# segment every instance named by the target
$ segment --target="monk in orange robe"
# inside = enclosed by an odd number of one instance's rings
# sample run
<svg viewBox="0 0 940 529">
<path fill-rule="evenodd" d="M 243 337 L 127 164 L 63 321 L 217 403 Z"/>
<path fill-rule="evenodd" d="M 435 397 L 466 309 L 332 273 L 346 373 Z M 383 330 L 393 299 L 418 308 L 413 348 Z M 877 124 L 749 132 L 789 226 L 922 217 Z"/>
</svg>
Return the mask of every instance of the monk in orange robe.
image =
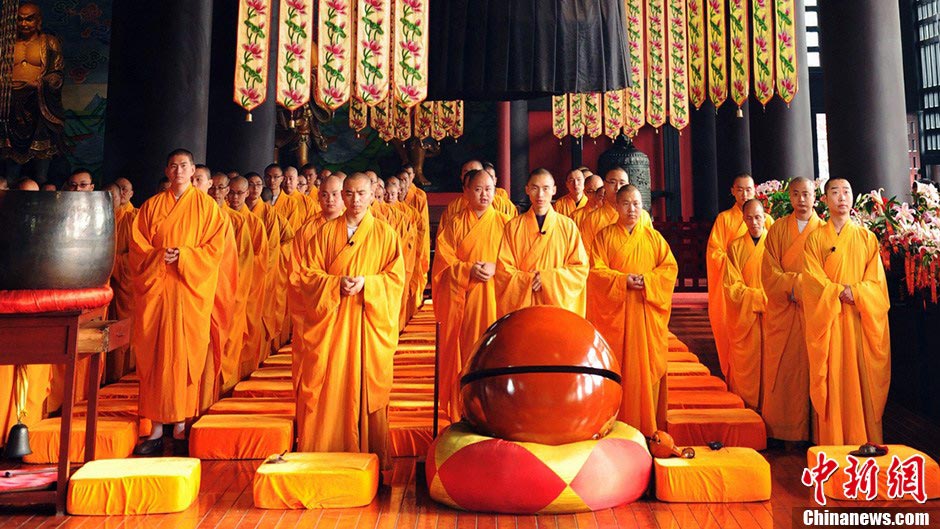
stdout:
<svg viewBox="0 0 940 529">
<path fill-rule="evenodd" d="M 592 251 L 594 264 L 588 279 L 588 318 L 605 338 L 620 362 L 623 375 L 623 398 L 618 419 L 637 428 L 646 436 L 665 426 L 667 404 L 666 395 L 666 375 L 668 344 L 668 327 L 673 292 L 678 272 L 677 263 L 667 242 L 654 228 L 640 223 L 643 208 L 642 197 L 636 186 L 629 185 L 619 188 L 617 202 L 621 214 L 618 222 L 605 228 L 597 235 Z"/>
<path fill-rule="evenodd" d="M 309 261 L 310 256 L 311 242 L 317 231 L 326 223 L 342 216 L 345 208 L 342 197 L 342 188 L 344 175 L 330 176 L 321 182 L 319 190 L 319 213 L 304 225 L 292 241 L 291 273 L 289 277 L 289 285 L 288 294 L 290 298 L 292 323 L 296 337 L 303 336 L 305 309 L 302 289 L 300 284 L 302 273 L 299 264 Z M 295 384 L 295 392 L 299 387 L 299 375 L 302 371 L 302 364 L 308 357 L 304 349 L 305 343 L 303 339 L 295 339 L 292 344 L 292 371 Z"/>
<path fill-rule="evenodd" d="M 129 258 L 133 275 L 136 298 L 133 334 L 136 343 L 137 365 L 140 382 L 139 413 L 153 422 L 153 434 L 134 450 L 139 455 L 151 455 L 160 450 L 163 424 L 172 422 L 174 439 L 184 439 L 184 421 L 198 413 L 198 391 L 206 362 L 210 335 L 210 320 L 227 240 L 224 236 L 229 225 L 214 201 L 191 186 L 195 168 L 191 152 L 180 149 L 169 154 L 165 173 L 171 182 L 170 189 L 149 199 L 141 208 L 133 224 Z"/>
<path fill-rule="evenodd" d="M 557 200 L 553 206 L 558 213 L 571 218 L 573 212 L 586 206 L 588 202 L 588 198 L 584 193 L 585 177 L 582 171 L 578 169 L 574 169 L 567 174 L 566 179 L 566 186 L 568 193 Z"/>
<path fill-rule="evenodd" d="M 580 227 L 581 234 L 585 247 L 589 252 L 594 239 L 601 230 L 617 222 L 619 218 L 617 203 L 617 193 L 620 188 L 629 184 L 629 176 L 626 170 L 620 167 L 615 167 L 607 171 L 604 177 L 604 204 L 585 216 Z M 640 214 L 640 224 L 652 227 L 652 221 L 647 211 L 643 210 Z"/>
<path fill-rule="evenodd" d="M 226 200 L 232 214 L 243 218 L 251 243 L 253 257 L 251 269 L 251 282 L 247 299 L 251 301 L 246 304 L 246 323 L 244 343 L 239 358 L 239 378 L 242 379 L 258 368 L 262 349 L 264 344 L 263 311 L 264 288 L 270 259 L 269 253 L 270 247 L 265 227 L 261 219 L 252 213 L 245 204 L 248 193 L 248 182 L 244 177 L 238 176 L 230 180 L 228 196 Z"/>
<path fill-rule="evenodd" d="M 790 181 L 788 188 L 793 213 L 773 224 L 768 231 L 765 241 L 765 252 L 761 269 L 762 283 L 767 299 L 764 322 L 765 341 L 761 412 L 770 438 L 788 441 L 808 441 L 810 417 L 809 371 L 802 306 L 803 302 L 803 253 L 807 237 L 823 224 L 813 209 L 815 198 L 815 183 L 808 178 L 798 177 Z"/>
<path fill-rule="evenodd" d="M 343 187 L 344 215 L 324 224 L 311 240 L 307 259 L 294 265 L 295 277 L 305 304 L 303 335 L 305 360 L 297 383 L 298 450 L 308 452 L 372 452 L 379 456 L 382 470 L 389 469 L 387 409 L 392 385 L 393 356 L 398 344 L 398 313 L 404 290 L 404 265 L 398 236 L 390 226 L 377 220 L 368 209 L 373 197 L 369 176 L 355 172 L 345 179 Z"/>
<path fill-rule="evenodd" d="M 724 376 L 728 377 L 728 356 L 729 342 L 727 326 L 727 312 L 725 291 L 723 287 L 724 270 L 727 262 L 727 249 L 731 241 L 744 235 L 747 229 L 744 223 L 741 208 L 744 202 L 754 198 L 755 190 L 754 182 L 749 174 L 740 174 L 734 180 L 731 191 L 735 199 L 735 205 L 719 214 L 714 223 L 708 240 L 706 258 L 708 293 L 708 312 L 721 370 Z M 765 227 L 769 228 L 773 221 L 770 215 L 765 215 Z"/>
<path fill-rule="evenodd" d="M 220 358 L 221 362 L 219 368 L 221 377 L 219 394 L 225 393 L 232 389 L 241 378 L 241 356 L 247 333 L 247 310 L 255 269 L 255 259 L 253 235 L 245 217 L 227 206 L 226 200 L 230 190 L 228 177 L 223 173 L 217 173 L 212 179 L 209 195 L 214 199 L 231 225 L 237 252 L 237 270 L 234 297 L 230 305 L 226 309 L 231 311 L 228 319 L 229 325 Z"/>
<path fill-rule="evenodd" d="M 282 187 L 284 176 L 282 168 L 276 162 L 267 166 L 264 171 L 265 186 L 273 193 L 271 203 L 274 210 L 284 219 L 294 233 L 298 232 L 306 217 L 306 212 L 296 199 L 283 192 Z M 279 334 L 275 339 L 274 347 L 278 348 L 290 340 L 290 321 L 287 306 L 287 287 L 291 249 L 289 243 L 281 248 L 279 264 L 273 291 L 274 309 L 278 319 L 278 329 Z"/>
<path fill-rule="evenodd" d="M 500 294 L 497 300 L 497 313 L 499 317 L 519 309 L 535 305 L 555 305 L 584 316 L 586 299 L 585 284 L 589 270 L 587 256 L 576 226 L 572 220 L 558 214 L 552 208 L 551 199 L 555 192 L 554 178 L 546 169 L 537 169 L 530 174 L 526 186 L 526 191 L 532 205 L 526 213 L 510 220 L 505 227 L 498 254 L 495 286 Z"/>
<path fill-rule="evenodd" d="M 117 178 L 113 183 L 119 188 L 120 204 L 116 214 L 116 222 L 120 220 L 121 217 L 128 213 L 136 215 L 137 210 L 131 201 L 134 193 L 132 182 L 125 178 Z"/>
<path fill-rule="evenodd" d="M 491 177 L 495 186 L 497 179 L 495 169 L 491 163 L 483 163 L 476 159 L 472 159 L 465 162 L 461 167 L 459 176 L 461 187 L 464 190 L 466 177 L 469 172 L 482 169 L 486 171 Z M 518 212 L 515 206 L 511 201 L 505 189 L 497 187 L 494 196 L 492 203 L 492 207 L 498 211 L 511 218 L 516 216 Z M 450 201 L 441 216 L 439 226 L 446 226 L 452 218 L 459 214 L 468 204 L 463 194 Z"/>
<path fill-rule="evenodd" d="M 115 214 L 115 261 L 110 280 L 113 296 L 109 309 L 110 319 L 119 320 L 132 317 L 134 299 L 132 289 L 132 281 L 128 264 L 128 252 L 131 229 L 138 210 L 128 201 L 133 192 L 127 179 L 120 178 L 113 185 L 118 191 L 119 202 Z M 110 382 L 116 381 L 134 369 L 134 359 L 131 350 L 132 344 L 109 353 L 106 357 L 107 366 L 106 379 Z M 122 181 L 126 183 L 126 187 L 122 187 Z M 126 193 L 125 189 L 131 190 Z"/>
<path fill-rule="evenodd" d="M 404 196 L 401 200 L 413 208 L 418 212 L 418 219 L 416 240 L 417 244 L 415 271 L 410 284 L 405 287 L 409 297 L 409 309 L 408 318 L 412 316 L 423 303 L 424 291 L 428 281 L 428 272 L 430 268 L 430 227 L 428 203 L 426 193 L 413 184 L 414 174 L 413 169 L 399 174 L 407 179 L 403 180 Z"/>
<path fill-rule="evenodd" d="M 764 227 L 765 214 L 759 199 L 750 199 L 742 205 L 744 223 L 748 231 L 745 235 L 734 240 L 729 244 L 723 282 L 727 304 L 727 321 L 729 342 L 728 371 L 727 381 L 730 390 L 740 396 L 747 407 L 760 410 L 760 403 L 764 342 L 764 312 L 766 308 L 766 299 L 761 280 L 761 269 L 765 245 L 766 231 Z"/>
<path fill-rule="evenodd" d="M 818 426 L 814 429 L 818 444 L 857 445 L 867 442 L 882 443 L 882 418 L 890 383 L 890 339 L 888 321 L 889 301 L 884 270 L 879 251 L 879 243 L 874 233 L 850 220 L 853 197 L 851 186 L 846 179 L 832 178 L 825 183 L 825 197 L 830 213 L 829 221 L 809 235 L 804 249 L 803 300 L 810 379 L 810 394 Z"/>
<path fill-rule="evenodd" d="M 468 204 L 449 224 L 439 230 L 432 274 L 432 291 L 435 295 L 434 309 L 436 318 L 441 324 L 439 374 L 440 403 L 453 422 L 460 419 L 458 377 L 471 353 L 474 343 L 496 319 L 496 288 L 494 278 L 500 239 L 509 217 L 491 207 L 495 186 L 489 174 L 480 170 L 473 170 L 467 175 L 464 193 Z"/>
<path fill-rule="evenodd" d="M 416 272 L 418 253 L 418 226 L 420 222 L 419 213 L 412 207 L 402 201 L 404 186 L 404 180 L 396 175 L 386 180 L 386 201 L 390 207 L 397 209 L 402 219 L 400 234 L 402 235 L 402 248 L 406 274 L 405 281 L 406 289 L 411 285 Z M 408 322 L 410 314 L 409 309 L 413 311 L 413 307 L 410 303 L 406 302 L 401 304 L 400 315 L 400 326 L 403 330 Z"/>
<path fill-rule="evenodd" d="M 492 207 L 509 218 L 512 218 L 518 215 L 518 210 L 513 202 L 512 202 L 506 189 L 498 187 L 498 181 L 495 168 L 490 162 L 483 162 L 483 168 L 491 177 L 496 186 L 492 203 Z"/>
<path fill-rule="evenodd" d="M 284 177 L 282 184 L 282 192 L 293 198 L 297 201 L 299 209 L 303 212 L 302 216 L 303 222 L 305 222 L 319 213 L 319 206 L 315 197 L 311 197 L 299 189 L 299 182 L 300 176 L 296 168 L 289 166 L 283 171 Z"/>
<path fill-rule="evenodd" d="M 571 217 L 575 222 L 579 229 L 579 231 L 583 231 L 584 220 L 590 213 L 603 206 L 605 201 L 603 182 L 602 178 L 596 174 L 585 178 L 584 193 L 588 200 L 587 204 L 583 207 L 572 212 Z"/>
<path fill-rule="evenodd" d="M 261 197 L 264 186 L 263 179 L 259 174 L 252 172 L 245 175 L 248 182 L 248 194 L 246 198 L 246 207 L 263 222 L 268 239 L 268 264 L 266 270 L 262 315 L 262 321 L 264 329 L 263 345 L 258 362 L 263 361 L 273 349 L 280 347 L 274 343 L 280 340 L 280 326 L 281 320 L 278 318 L 275 285 L 278 280 L 278 268 L 280 264 L 281 254 L 285 246 L 289 245 L 294 236 L 294 232 L 288 223 L 275 211 L 273 207 L 263 201 Z"/>
</svg>

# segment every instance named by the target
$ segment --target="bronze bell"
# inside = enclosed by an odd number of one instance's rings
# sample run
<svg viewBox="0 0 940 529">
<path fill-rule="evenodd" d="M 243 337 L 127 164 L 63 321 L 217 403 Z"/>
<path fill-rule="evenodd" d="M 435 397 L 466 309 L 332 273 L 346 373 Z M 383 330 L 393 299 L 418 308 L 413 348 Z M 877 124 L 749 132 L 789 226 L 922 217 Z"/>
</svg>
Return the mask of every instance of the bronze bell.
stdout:
<svg viewBox="0 0 940 529">
<path fill-rule="evenodd" d="M 29 435 L 27 426 L 21 422 L 12 426 L 7 439 L 3 454 L 4 459 L 17 459 L 32 453 L 29 443 Z"/>
</svg>

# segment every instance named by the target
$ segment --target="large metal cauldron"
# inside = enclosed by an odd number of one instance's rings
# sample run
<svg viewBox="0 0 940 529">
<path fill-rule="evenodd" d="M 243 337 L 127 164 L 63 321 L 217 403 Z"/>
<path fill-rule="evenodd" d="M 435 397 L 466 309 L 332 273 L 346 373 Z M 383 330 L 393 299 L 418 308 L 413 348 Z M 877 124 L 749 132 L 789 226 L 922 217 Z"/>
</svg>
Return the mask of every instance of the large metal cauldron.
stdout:
<svg viewBox="0 0 940 529">
<path fill-rule="evenodd" d="M 0 191 L 0 290 L 47 289 L 77 289 L 99 287 L 107 283 L 113 266 L 115 250 L 114 235 L 114 213 L 110 194 L 104 191 L 84 192 L 56 192 Z"/>
</svg>

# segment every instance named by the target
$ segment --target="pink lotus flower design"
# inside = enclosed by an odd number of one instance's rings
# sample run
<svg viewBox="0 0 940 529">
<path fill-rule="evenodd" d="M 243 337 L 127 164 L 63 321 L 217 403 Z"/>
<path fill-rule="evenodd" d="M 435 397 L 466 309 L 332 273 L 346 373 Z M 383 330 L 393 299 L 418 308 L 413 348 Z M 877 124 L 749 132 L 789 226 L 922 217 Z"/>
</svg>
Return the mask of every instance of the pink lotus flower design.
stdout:
<svg viewBox="0 0 940 529">
<path fill-rule="evenodd" d="M 340 0 L 329 0 L 326 2 L 328 7 L 336 11 L 340 15 L 345 15 L 347 6 L 345 1 Z"/>
<path fill-rule="evenodd" d="M 293 54 L 299 59 L 302 60 L 305 52 L 304 46 L 299 42 L 289 42 L 284 45 L 284 50 Z"/>
<path fill-rule="evenodd" d="M 720 9 L 722 0 L 708 0 L 709 5 L 713 11 L 716 11 Z"/>
<path fill-rule="evenodd" d="M 375 100 L 379 99 L 381 94 L 379 88 L 374 84 L 367 84 L 363 83 L 359 85 L 361 93 L 369 98 L 368 100 Z M 365 97 L 362 99 L 366 99 Z"/>
<path fill-rule="evenodd" d="M 376 55 L 379 55 L 381 51 L 381 45 L 378 41 L 374 40 L 361 40 L 361 46 L 363 47 L 363 51 L 368 51 Z"/>
<path fill-rule="evenodd" d="M 791 47 L 793 39 L 790 34 L 784 31 L 780 31 L 777 35 L 778 42 L 785 47 Z"/>
<path fill-rule="evenodd" d="M 421 0 L 402 0 L 402 2 L 416 12 L 421 12 L 423 7 Z"/>
<path fill-rule="evenodd" d="M 258 104 L 261 99 L 261 95 L 259 91 L 255 88 L 242 88 L 238 91 L 253 104 Z"/>
<path fill-rule="evenodd" d="M 405 101 L 411 100 L 415 100 L 419 98 L 420 93 L 417 87 L 413 85 L 403 85 L 398 87 L 400 93 Z"/>
<path fill-rule="evenodd" d="M 772 94 L 772 89 L 769 85 L 765 80 L 760 80 L 755 83 L 755 88 L 758 93 L 764 95 L 768 94 Z"/>
<path fill-rule="evenodd" d="M 301 15 L 306 14 L 307 4 L 306 0 L 286 0 L 286 4 L 290 7 L 297 10 Z"/>
<path fill-rule="evenodd" d="M 290 104 L 294 104 L 298 103 L 303 100 L 303 95 L 300 90 L 296 89 L 290 89 L 282 91 L 284 101 Z"/>
<path fill-rule="evenodd" d="M 403 40 L 405 41 L 400 41 L 400 46 L 405 50 L 416 56 L 420 55 L 420 46 L 417 42 L 408 40 Z"/>
<path fill-rule="evenodd" d="M 249 44 L 243 44 L 243 50 L 251 55 L 252 59 L 257 60 L 263 60 L 263 51 L 261 46 L 257 43 L 251 43 Z"/>
<path fill-rule="evenodd" d="M 713 54 L 717 56 L 719 56 L 723 55 L 723 51 L 721 43 L 713 41 L 709 41 L 709 46 Z"/>
<path fill-rule="evenodd" d="M 263 0 L 247 0 L 246 5 L 260 14 L 263 15 L 267 7 Z"/>
<path fill-rule="evenodd" d="M 760 50 L 762 54 L 767 52 L 768 43 L 765 37 L 759 36 L 754 39 L 756 45 Z"/>
<path fill-rule="evenodd" d="M 338 87 L 326 87 L 323 91 L 323 95 L 330 99 L 333 102 L 341 101 L 345 95 Z"/>
<path fill-rule="evenodd" d="M 365 0 L 366 3 L 377 10 L 378 11 L 383 11 L 383 1 L 381 0 Z"/>
<path fill-rule="evenodd" d="M 733 87 L 736 93 L 742 94 L 746 93 L 746 86 L 744 82 L 745 81 L 737 80 L 733 82 Z"/>
<path fill-rule="evenodd" d="M 325 46 L 324 45 L 324 50 L 329 53 L 333 55 L 338 60 L 342 60 L 345 53 L 345 49 L 341 45 L 337 44 L 330 44 Z"/>
<path fill-rule="evenodd" d="M 780 82 L 782 89 L 782 91 L 788 94 L 793 94 L 796 90 L 795 84 L 792 79 L 788 78 L 783 78 Z"/>
</svg>

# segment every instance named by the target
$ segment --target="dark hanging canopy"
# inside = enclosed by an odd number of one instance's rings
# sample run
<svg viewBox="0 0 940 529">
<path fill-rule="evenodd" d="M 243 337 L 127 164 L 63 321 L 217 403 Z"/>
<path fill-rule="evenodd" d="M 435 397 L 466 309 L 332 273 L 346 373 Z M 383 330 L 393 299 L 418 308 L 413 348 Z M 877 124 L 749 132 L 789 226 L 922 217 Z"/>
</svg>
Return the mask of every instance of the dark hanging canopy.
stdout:
<svg viewBox="0 0 940 529">
<path fill-rule="evenodd" d="M 498 100 L 523 99 L 555 94 L 618 90 L 629 85 L 630 73 L 623 0 L 432 0 L 430 10 L 429 63 L 429 100 Z"/>
</svg>

